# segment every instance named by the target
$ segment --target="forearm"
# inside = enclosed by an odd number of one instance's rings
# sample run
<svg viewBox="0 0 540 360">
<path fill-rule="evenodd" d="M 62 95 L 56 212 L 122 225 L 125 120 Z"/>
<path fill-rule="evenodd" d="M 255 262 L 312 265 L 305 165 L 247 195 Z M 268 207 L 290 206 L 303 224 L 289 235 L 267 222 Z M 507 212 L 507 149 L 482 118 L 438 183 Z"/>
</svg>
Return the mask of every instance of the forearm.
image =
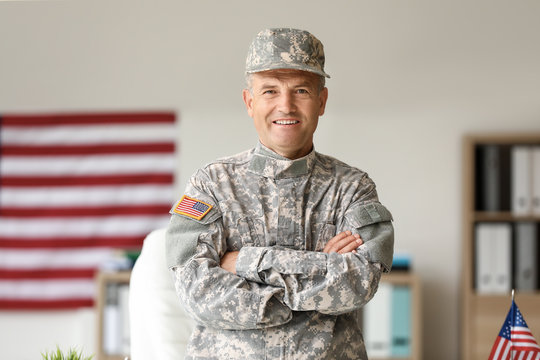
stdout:
<svg viewBox="0 0 540 360">
<path fill-rule="evenodd" d="M 273 248 L 243 248 L 240 252 L 236 268 L 238 274 L 248 280 L 282 288 L 284 292 L 283 297 L 284 303 L 294 311 L 317 311 L 330 314 L 337 314 L 351 311 L 359 308 L 372 298 L 376 290 L 382 270 L 379 264 L 369 262 L 364 250 L 359 249 L 357 253 L 338 254 L 338 253 L 327 254 L 319 252 L 299 251 L 271 247 Z"/>
<path fill-rule="evenodd" d="M 283 291 L 266 285 L 253 283 L 217 268 L 210 270 L 203 264 L 194 261 L 183 267 L 174 269 L 175 277 L 175 289 L 188 313 L 199 323 L 208 327 L 235 330 L 255 329 L 284 324 L 290 320 L 292 313 L 290 309 L 277 299 Z"/>
<path fill-rule="evenodd" d="M 347 312 L 363 306 L 375 294 L 382 271 L 390 269 L 393 250 L 394 237 L 391 214 L 379 203 L 360 203 L 352 206 L 340 223 L 338 229 L 350 229 L 361 236 L 363 243 L 355 251 L 342 254 L 304 251 L 273 247 L 253 248 L 242 248 L 237 259 L 236 270 L 239 275 L 249 280 L 285 289 L 284 302 L 294 310 L 313 310 L 329 313 Z M 327 240 L 330 244 L 336 237 Z"/>
<path fill-rule="evenodd" d="M 169 264 L 175 274 L 175 288 L 186 310 L 198 322 L 208 327 L 227 329 L 252 329 L 278 325 L 288 322 L 291 317 L 291 310 L 280 301 L 283 295 L 283 289 L 261 284 L 253 283 L 226 271 L 219 266 L 223 235 L 222 228 L 215 223 L 209 225 L 205 224 L 195 223 L 191 220 L 175 215 L 171 219 L 167 234 L 168 252 L 178 254 L 177 256 L 172 256 Z"/>
</svg>

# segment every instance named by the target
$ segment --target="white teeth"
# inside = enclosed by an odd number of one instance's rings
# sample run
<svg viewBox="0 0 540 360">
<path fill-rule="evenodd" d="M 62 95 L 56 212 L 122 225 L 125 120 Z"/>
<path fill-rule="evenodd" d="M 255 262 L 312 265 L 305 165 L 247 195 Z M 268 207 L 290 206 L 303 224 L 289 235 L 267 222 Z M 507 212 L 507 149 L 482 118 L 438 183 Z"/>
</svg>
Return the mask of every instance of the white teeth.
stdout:
<svg viewBox="0 0 540 360">
<path fill-rule="evenodd" d="M 283 125 L 290 125 L 298 123 L 298 121 L 294 120 L 279 120 L 275 121 L 276 124 Z"/>
</svg>

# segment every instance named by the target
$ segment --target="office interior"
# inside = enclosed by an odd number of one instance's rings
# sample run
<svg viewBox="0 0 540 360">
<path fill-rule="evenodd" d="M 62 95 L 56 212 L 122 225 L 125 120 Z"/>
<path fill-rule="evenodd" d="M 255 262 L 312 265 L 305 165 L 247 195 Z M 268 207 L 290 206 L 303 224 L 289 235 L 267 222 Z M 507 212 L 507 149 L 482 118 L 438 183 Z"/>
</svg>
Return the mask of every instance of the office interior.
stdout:
<svg viewBox="0 0 540 360">
<path fill-rule="evenodd" d="M 421 281 L 422 317 L 422 351 L 424 359 L 460 360 L 461 324 L 463 197 L 463 170 L 462 141 L 467 134 L 540 133 L 540 3 L 536 1 L 347 1 L 343 0 L 298 2 L 277 0 L 272 2 L 244 1 L 97 0 L 93 1 L 0 1 L 0 113 L 36 113 L 126 111 L 172 111 L 177 115 L 177 162 L 175 194 L 179 199 L 192 172 L 215 158 L 236 153 L 255 146 L 258 138 L 242 101 L 245 57 L 249 43 L 259 30 L 270 27 L 293 27 L 309 30 L 324 43 L 329 97 L 325 114 L 321 117 L 315 137 L 315 149 L 366 171 L 376 183 L 380 199 L 394 215 L 395 251 L 410 255 L 412 269 Z M 82 347 L 91 353 L 96 351 L 95 311 L 92 307 L 66 311 L 0 311 L 0 357 L 7 359 L 34 360 L 45 350 L 58 345 Z"/>
</svg>

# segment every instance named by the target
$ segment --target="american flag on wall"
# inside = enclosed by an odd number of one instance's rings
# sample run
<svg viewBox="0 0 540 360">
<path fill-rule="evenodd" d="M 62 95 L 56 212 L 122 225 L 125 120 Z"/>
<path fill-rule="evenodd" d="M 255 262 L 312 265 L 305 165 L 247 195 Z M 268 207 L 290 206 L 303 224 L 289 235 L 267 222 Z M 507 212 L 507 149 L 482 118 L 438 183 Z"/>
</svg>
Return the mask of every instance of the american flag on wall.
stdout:
<svg viewBox="0 0 540 360">
<path fill-rule="evenodd" d="M 173 178 L 175 167 L 175 114 L 166 112 L 158 113 L 137 113 L 30 115 L 0 115 L 0 309 L 63 309 L 93 305 L 95 294 L 94 276 L 97 269 L 114 256 L 115 249 L 140 249 L 147 233 L 168 223 L 170 209 L 174 201 Z"/>
</svg>

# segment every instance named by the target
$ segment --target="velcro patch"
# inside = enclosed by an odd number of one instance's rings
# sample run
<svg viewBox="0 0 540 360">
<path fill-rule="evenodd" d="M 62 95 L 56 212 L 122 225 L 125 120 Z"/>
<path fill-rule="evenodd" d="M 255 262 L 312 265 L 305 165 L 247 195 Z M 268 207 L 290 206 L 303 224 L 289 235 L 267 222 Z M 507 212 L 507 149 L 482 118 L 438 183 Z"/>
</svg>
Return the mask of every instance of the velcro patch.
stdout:
<svg viewBox="0 0 540 360">
<path fill-rule="evenodd" d="M 177 205 L 173 211 L 176 213 L 184 215 L 197 220 L 201 220 L 213 207 L 213 206 L 202 201 L 184 195 Z"/>
</svg>

